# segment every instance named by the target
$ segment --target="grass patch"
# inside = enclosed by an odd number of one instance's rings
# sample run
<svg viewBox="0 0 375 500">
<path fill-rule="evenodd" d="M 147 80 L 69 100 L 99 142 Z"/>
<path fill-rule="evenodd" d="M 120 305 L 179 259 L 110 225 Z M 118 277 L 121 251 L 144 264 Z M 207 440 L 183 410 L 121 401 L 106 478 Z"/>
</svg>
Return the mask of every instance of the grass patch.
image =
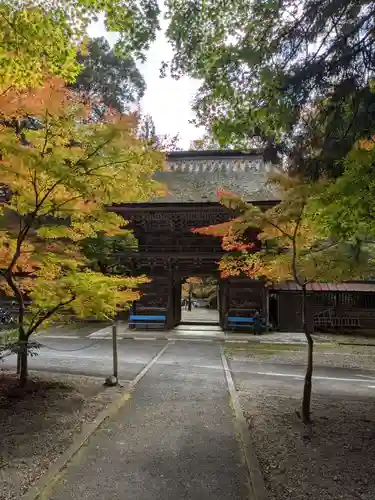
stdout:
<svg viewBox="0 0 375 500">
<path fill-rule="evenodd" d="M 305 352 L 306 346 L 302 344 L 283 344 L 261 343 L 235 344 L 237 343 L 226 343 L 224 348 L 226 355 L 231 356 L 246 356 L 250 357 L 253 355 L 259 355 L 270 356 L 281 353 L 300 352 Z"/>
<path fill-rule="evenodd" d="M 272 350 L 277 352 L 282 351 L 298 350 L 299 351 L 305 348 L 305 344 L 289 344 L 267 343 L 263 343 L 249 342 L 246 344 L 241 344 L 233 342 L 234 343 L 225 342 L 225 348 L 233 349 L 238 350 L 248 350 L 255 351 Z"/>
<path fill-rule="evenodd" d="M 306 352 L 307 348 L 307 344 L 288 344 L 266 343 L 250 343 L 244 344 L 230 343 L 226 343 L 224 349 L 226 354 L 231 357 L 236 356 L 245 356 L 250 357 L 256 355 L 260 355 L 265 357 L 282 354 Z M 314 352 L 323 352 L 335 350 L 338 351 L 345 351 L 341 348 L 342 347 L 332 343 L 328 343 L 324 345 L 314 345 Z"/>
</svg>

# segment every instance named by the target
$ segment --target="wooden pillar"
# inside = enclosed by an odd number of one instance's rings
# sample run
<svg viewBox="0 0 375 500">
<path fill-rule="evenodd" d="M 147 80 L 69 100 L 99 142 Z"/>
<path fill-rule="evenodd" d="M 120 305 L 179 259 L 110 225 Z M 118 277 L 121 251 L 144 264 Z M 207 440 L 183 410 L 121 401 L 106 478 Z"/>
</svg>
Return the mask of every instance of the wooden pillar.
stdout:
<svg viewBox="0 0 375 500">
<path fill-rule="evenodd" d="M 229 297 L 228 295 L 229 291 L 228 280 L 220 280 L 219 285 L 218 303 L 219 305 L 219 323 L 221 328 L 225 329 L 227 320 L 229 301 L 228 302 Z"/>
<path fill-rule="evenodd" d="M 269 313 L 269 291 L 268 287 L 265 286 L 263 290 L 264 298 L 264 315 L 267 327 L 269 327 L 270 322 Z"/>
<path fill-rule="evenodd" d="M 133 277 L 135 274 L 135 262 L 132 261 L 134 260 L 130 258 L 129 261 L 129 265 L 130 273 Z M 130 310 L 130 315 L 136 315 L 136 307 L 137 301 L 133 301 Z M 128 328 L 131 329 L 135 329 L 135 325 L 128 325 Z"/>
<path fill-rule="evenodd" d="M 167 312 L 167 316 L 166 325 L 167 329 L 172 329 L 175 324 L 175 310 L 174 303 L 175 305 L 174 288 L 174 280 L 173 263 L 171 258 L 169 258 L 168 261 L 167 273 L 168 279 L 168 295 Z"/>
<path fill-rule="evenodd" d="M 177 276 L 176 278 L 175 268 L 174 271 L 174 289 L 173 293 L 174 297 L 174 326 L 177 326 L 181 321 L 181 281 Z"/>
</svg>

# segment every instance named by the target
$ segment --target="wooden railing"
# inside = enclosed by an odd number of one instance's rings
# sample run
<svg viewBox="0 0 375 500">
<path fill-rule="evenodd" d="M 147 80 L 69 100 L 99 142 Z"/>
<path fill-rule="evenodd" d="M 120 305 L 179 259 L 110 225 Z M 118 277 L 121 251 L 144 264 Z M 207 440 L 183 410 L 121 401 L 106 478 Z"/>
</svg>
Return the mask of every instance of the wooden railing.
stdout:
<svg viewBox="0 0 375 500">
<path fill-rule="evenodd" d="M 360 328 L 361 324 L 360 317 L 353 315 L 344 316 L 342 315 L 337 315 L 334 308 L 330 308 L 315 314 L 314 315 L 313 321 L 314 329 L 324 328 L 335 329 L 345 328 L 343 329 L 352 328 Z"/>
</svg>

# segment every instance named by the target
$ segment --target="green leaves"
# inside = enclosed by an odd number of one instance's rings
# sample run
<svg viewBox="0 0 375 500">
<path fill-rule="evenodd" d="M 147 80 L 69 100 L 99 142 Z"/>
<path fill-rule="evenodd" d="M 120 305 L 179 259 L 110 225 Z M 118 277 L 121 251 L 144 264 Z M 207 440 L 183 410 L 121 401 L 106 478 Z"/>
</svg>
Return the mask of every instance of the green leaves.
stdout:
<svg viewBox="0 0 375 500">
<path fill-rule="evenodd" d="M 75 46 L 65 20 L 58 14 L 58 20 L 39 5 L 23 2 L 17 7 L 13 1 L 1 1 L 0 6 L 0 89 L 5 90 L 9 87 L 21 89 L 27 86 L 35 87 L 42 84 L 45 74 L 56 74 L 67 80 L 73 80 L 78 73 L 80 68 L 76 60 Z"/>
<path fill-rule="evenodd" d="M 99 120 L 109 108 L 124 113 L 131 103 L 137 103 L 144 93 L 145 87 L 144 79 L 137 68 L 135 59 L 129 56 L 126 58 L 117 56 L 105 38 L 96 38 L 89 41 L 86 45 L 85 50 L 78 53 L 78 62 L 83 66 L 72 87 L 82 93 L 86 97 L 98 103 L 93 109 Z"/>
<path fill-rule="evenodd" d="M 69 82 L 73 82 L 81 69 L 76 58 L 77 52 L 85 39 L 86 30 L 89 24 L 104 13 L 104 21 L 108 30 L 118 32 L 119 38 L 116 48 L 117 53 L 126 59 L 133 58 L 142 59 L 145 51 L 154 39 L 158 24 L 159 7 L 156 0 L 133 0 L 126 2 L 119 0 L 50 0 L 44 2 L 38 0 L 1 0 L 0 5 L 0 90 L 4 91 L 9 87 L 20 89 L 41 85 L 46 74 L 58 76 Z"/>
<path fill-rule="evenodd" d="M 287 160 L 293 171 L 305 174 L 315 180 L 323 174 L 335 177 L 342 172 L 342 160 L 358 139 L 375 132 L 373 111 L 375 98 L 373 91 L 374 70 L 370 56 L 375 49 L 373 4 L 370 0 L 340 1 L 323 0 L 318 4 L 315 0 L 282 2 L 270 0 L 251 1 L 247 0 L 220 1 L 170 0 L 167 3 L 169 23 L 167 34 L 174 50 L 170 71 L 178 77 L 188 75 L 202 81 L 194 101 L 194 109 L 197 115 L 196 123 L 213 131 L 221 146 L 230 146 L 240 149 L 273 147 L 274 154 L 269 159 L 276 164 L 281 158 Z"/>
<path fill-rule="evenodd" d="M 335 181 L 328 185 L 326 190 L 314 205 L 316 221 L 326 229 L 327 233 L 348 241 L 361 241 L 365 242 L 372 241 L 375 236 L 375 197 L 375 179 L 373 169 L 375 158 L 374 142 L 370 139 L 359 143 L 344 160 L 344 173 Z"/>
<path fill-rule="evenodd" d="M 132 232 L 123 230 L 121 233 L 116 236 L 109 236 L 99 232 L 93 237 L 85 239 L 81 243 L 84 255 L 85 255 L 89 262 L 89 266 L 95 271 L 99 271 L 104 274 L 112 275 L 117 274 L 127 275 L 129 271 L 121 262 L 121 257 L 122 253 L 136 248 L 138 243 Z"/>
<path fill-rule="evenodd" d="M 134 278 L 110 277 L 97 273 L 88 271 L 70 270 L 62 275 L 58 280 L 53 282 L 47 277 L 39 276 L 30 292 L 31 303 L 30 310 L 30 327 L 39 318 L 45 316 L 47 312 L 57 308 L 55 313 L 45 320 L 51 322 L 57 319 L 64 320 L 72 316 L 82 319 L 88 318 L 102 320 L 112 319 L 116 315 L 118 310 L 126 310 L 131 302 L 139 297 L 138 292 L 134 289 L 141 284 L 149 281 L 144 277 Z"/>
</svg>

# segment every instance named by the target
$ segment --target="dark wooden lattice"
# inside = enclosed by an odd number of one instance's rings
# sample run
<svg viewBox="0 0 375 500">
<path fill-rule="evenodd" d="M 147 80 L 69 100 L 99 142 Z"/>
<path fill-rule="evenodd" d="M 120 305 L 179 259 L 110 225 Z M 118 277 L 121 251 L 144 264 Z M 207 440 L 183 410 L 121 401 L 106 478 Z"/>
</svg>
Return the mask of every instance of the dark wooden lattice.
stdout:
<svg viewBox="0 0 375 500">
<path fill-rule="evenodd" d="M 129 266 L 136 275 L 145 274 L 152 279 L 152 283 L 142 287 L 143 296 L 135 306 L 143 312 L 152 312 L 156 310 L 166 310 L 170 328 L 179 322 L 179 290 L 182 278 L 200 275 L 218 275 L 218 262 L 223 254 L 220 238 L 211 237 L 194 233 L 192 229 L 229 221 L 236 217 L 236 213 L 216 203 L 151 203 L 149 204 L 134 204 L 114 206 L 111 210 L 123 216 L 136 236 L 139 245 L 137 251 L 131 251 L 119 254 L 118 259 Z M 222 281 L 220 320 L 223 326 L 229 309 L 232 313 L 244 314 L 255 309 L 262 311 L 264 307 L 263 285 L 251 280 L 230 280 L 223 289 Z M 253 242 L 258 245 L 257 230 L 247 232 Z M 259 202 L 259 205 L 268 208 L 272 202 Z"/>
</svg>

